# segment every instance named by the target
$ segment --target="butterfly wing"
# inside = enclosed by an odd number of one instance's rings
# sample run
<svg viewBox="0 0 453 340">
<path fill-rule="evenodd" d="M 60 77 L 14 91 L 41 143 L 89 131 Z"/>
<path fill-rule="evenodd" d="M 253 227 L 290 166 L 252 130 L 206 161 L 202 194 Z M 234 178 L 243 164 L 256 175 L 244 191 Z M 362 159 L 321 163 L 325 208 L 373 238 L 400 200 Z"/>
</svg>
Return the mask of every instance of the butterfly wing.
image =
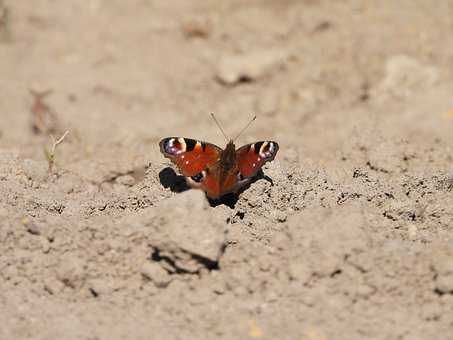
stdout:
<svg viewBox="0 0 453 340">
<path fill-rule="evenodd" d="M 213 144 L 203 142 L 193 139 L 178 137 L 168 137 L 161 140 L 159 144 L 161 152 L 165 157 L 170 159 L 179 169 L 184 176 L 188 177 L 197 176 L 209 166 L 211 166 L 219 160 L 222 149 Z"/>
<path fill-rule="evenodd" d="M 240 148 L 236 151 L 236 157 L 239 170 L 240 174 L 243 178 L 249 178 L 255 176 L 265 163 L 273 160 L 275 157 L 279 149 L 279 144 L 273 141 L 261 141 L 254 143 L 245 145 Z"/>
</svg>

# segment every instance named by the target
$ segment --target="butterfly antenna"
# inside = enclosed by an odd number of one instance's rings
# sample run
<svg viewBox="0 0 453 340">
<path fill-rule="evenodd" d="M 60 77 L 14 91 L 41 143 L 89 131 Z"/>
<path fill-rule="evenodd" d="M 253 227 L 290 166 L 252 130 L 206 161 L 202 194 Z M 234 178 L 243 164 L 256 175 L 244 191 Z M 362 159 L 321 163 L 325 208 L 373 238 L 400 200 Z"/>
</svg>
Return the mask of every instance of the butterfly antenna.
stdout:
<svg viewBox="0 0 453 340">
<path fill-rule="evenodd" d="M 233 140 L 234 141 L 241 136 L 244 131 L 252 124 L 252 122 L 256 120 L 257 116 L 255 115 L 247 124 L 238 134 Z"/>
<path fill-rule="evenodd" d="M 227 142 L 229 142 L 229 138 L 227 136 L 225 132 L 219 123 L 214 114 L 215 113 L 211 113 L 211 116 L 216 124 L 219 128 L 225 138 Z"/>
</svg>

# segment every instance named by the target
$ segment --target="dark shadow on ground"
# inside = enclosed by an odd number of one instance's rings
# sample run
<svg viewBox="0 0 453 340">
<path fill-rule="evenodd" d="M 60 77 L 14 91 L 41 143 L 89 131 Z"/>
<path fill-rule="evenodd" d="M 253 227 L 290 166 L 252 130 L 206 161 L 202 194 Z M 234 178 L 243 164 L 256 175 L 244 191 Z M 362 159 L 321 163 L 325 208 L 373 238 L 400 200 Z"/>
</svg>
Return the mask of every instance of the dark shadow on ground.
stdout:
<svg viewBox="0 0 453 340">
<path fill-rule="evenodd" d="M 179 193 L 187 190 L 191 188 L 187 185 L 187 184 L 184 176 L 179 175 L 170 167 L 166 167 L 168 168 L 165 168 L 159 172 L 159 178 L 161 185 L 165 188 L 169 188 L 173 192 Z"/>
<path fill-rule="evenodd" d="M 241 193 L 249 188 L 251 184 L 261 179 L 263 179 L 269 182 L 273 185 L 272 179 L 264 174 L 261 169 L 253 178 L 236 193 L 229 193 L 217 199 L 212 199 L 207 197 L 211 207 L 215 207 L 222 204 L 227 206 L 233 209 L 237 202 Z M 190 189 L 186 182 L 185 177 L 177 174 L 171 167 L 168 167 L 159 172 L 159 177 L 161 185 L 165 188 L 169 188 L 173 192 L 179 193 Z"/>
</svg>

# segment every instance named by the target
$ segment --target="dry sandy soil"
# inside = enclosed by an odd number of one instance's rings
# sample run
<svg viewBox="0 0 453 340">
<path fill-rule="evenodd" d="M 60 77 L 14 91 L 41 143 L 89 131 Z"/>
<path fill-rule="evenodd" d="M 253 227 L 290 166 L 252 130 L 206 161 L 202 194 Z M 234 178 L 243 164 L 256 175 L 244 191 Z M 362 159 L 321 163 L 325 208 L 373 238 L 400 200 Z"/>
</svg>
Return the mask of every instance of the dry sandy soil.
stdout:
<svg viewBox="0 0 453 340">
<path fill-rule="evenodd" d="M 232 0 L 228 1 L 100 0 L 75 1 L 33 0 L 3 0 L 0 11 L 0 339 L 250 339 L 453 339 L 453 1 L 404 0 L 398 1 Z M 263 174 L 238 196 L 209 203 L 200 191 L 186 190 L 158 148 L 157 141 L 166 136 L 194 137 L 224 146 L 224 139 L 208 114 L 214 111 L 228 133 L 234 136 L 255 112 L 259 119 L 238 139 L 238 144 L 271 139 L 281 144 L 276 160 L 265 165 Z M 60 137 L 65 130 L 71 131 L 54 152 L 54 167 L 49 171 L 50 134 Z"/>
</svg>

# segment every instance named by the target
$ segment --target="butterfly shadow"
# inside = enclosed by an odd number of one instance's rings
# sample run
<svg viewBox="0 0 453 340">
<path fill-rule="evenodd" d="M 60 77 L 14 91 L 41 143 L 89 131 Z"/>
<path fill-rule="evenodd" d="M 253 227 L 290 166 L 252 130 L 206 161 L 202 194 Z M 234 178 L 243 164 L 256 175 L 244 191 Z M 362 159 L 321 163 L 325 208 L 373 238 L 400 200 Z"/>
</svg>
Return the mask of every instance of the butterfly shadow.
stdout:
<svg viewBox="0 0 453 340">
<path fill-rule="evenodd" d="M 171 167 L 167 167 L 165 168 L 159 172 L 159 179 L 161 184 L 164 188 L 168 188 L 173 192 L 179 193 L 182 192 L 189 190 L 190 188 L 187 184 L 184 176 L 178 175 Z"/>
<path fill-rule="evenodd" d="M 264 174 L 261 169 L 247 184 L 242 187 L 235 193 L 230 193 L 223 196 L 217 199 L 212 199 L 208 197 L 207 198 L 212 208 L 223 204 L 233 209 L 239 199 L 240 194 L 249 188 L 251 184 L 261 179 L 263 179 L 269 182 L 273 185 L 273 181 L 271 178 Z M 179 193 L 186 191 L 191 189 L 187 184 L 184 176 L 178 175 L 171 167 L 167 167 L 159 172 L 159 177 L 161 185 L 165 188 L 169 188 L 172 192 Z"/>
</svg>

